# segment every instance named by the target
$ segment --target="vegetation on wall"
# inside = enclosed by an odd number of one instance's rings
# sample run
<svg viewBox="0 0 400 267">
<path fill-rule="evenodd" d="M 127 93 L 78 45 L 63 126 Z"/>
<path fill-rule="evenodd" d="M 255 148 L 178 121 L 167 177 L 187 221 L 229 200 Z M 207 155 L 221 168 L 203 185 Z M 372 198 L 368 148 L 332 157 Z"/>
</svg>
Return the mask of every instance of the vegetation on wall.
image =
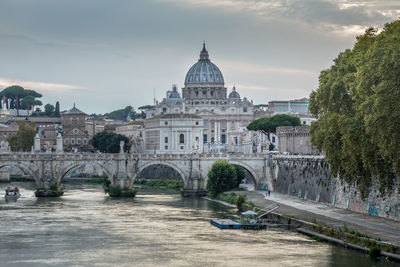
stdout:
<svg viewBox="0 0 400 267">
<path fill-rule="evenodd" d="M 392 189 L 396 176 L 399 177 L 400 170 L 400 46 L 400 20 L 386 24 L 382 32 L 378 33 L 377 29 L 370 28 L 361 36 L 357 37 L 357 41 L 353 48 L 340 53 L 334 61 L 334 65 L 320 73 L 318 89 L 310 94 L 310 111 L 319 120 L 312 124 L 311 129 L 312 143 L 320 149 L 325 151 L 326 157 L 330 164 L 332 173 L 349 182 L 356 182 L 364 198 L 368 196 L 368 189 L 374 179 L 379 180 L 380 192 L 383 194 Z"/>
</svg>

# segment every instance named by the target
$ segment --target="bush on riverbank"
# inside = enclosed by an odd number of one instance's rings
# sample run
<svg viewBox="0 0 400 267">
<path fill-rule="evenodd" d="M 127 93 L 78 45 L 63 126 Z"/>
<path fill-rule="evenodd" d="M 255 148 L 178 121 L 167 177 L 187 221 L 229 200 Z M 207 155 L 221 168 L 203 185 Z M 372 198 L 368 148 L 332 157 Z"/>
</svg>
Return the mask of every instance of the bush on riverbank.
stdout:
<svg viewBox="0 0 400 267">
<path fill-rule="evenodd" d="M 84 184 L 104 184 L 105 180 L 109 178 L 106 177 L 96 177 L 86 180 L 83 181 Z"/>
<path fill-rule="evenodd" d="M 178 190 L 183 188 L 183 184 L 184 185 L 182 180 L 176 180 L 160 179 L 156 179 L 148 180 L 145 179 L 141 180 L 136 180 L 135 183 L 137 185 L 143 185 L 149 187 L 163 187 L 171 189 L 176 189 Z"/>
<path fill-rule="evenodd" d="M 332 228 L 317 222 L 314 218 L 312 222 L 311 228 L 315 230 L 319 233 L 350 243 L 364 247 L 369 248 L 371 253 L 372 253 L 371 257 L 375 257 L 377 253 L 376 249 L 380 250 L 379 251 L 379 256 L 381 251 L 385 251 L 396 254 L 400 254 L 400 249 L 390 244 L 384 244 L 374 239 L 363 233 L 348 229 L 346 225 L 342 228 Z"/>
<path fill-rule="evenodd" d="M 232 192 L 230 193 L 221 193 L 213 197 L 210 193 L 208 196 L 208 197 L 222 201 L 232 204 L 236 205 L 238 210 L 241 211 L 245 210 L 246 209 L 252 209 L 254 208 L 254 204 L 250 201 L 249 203 L 246 203 L 246 195 L 241 194 L 237 195 L 236 193 Z"/>
</svg>

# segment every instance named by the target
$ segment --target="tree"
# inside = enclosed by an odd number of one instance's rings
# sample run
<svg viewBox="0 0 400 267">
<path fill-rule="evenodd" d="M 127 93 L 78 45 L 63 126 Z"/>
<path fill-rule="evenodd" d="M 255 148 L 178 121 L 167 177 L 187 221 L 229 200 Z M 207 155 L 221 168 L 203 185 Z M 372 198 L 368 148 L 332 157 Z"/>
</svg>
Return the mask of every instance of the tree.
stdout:
<svg viewBox="0 0 400 267">
<path fill-rule="evenodd" d="M 129 140 L 126 136 L 114 133 L 104 131 L 94 135 L 92 139 L 91 138 L 91 143 L 95 149 L 104 153 L 119 153 L 120 151 L 120 141 L 124 141 L 125 143 L 124 147 L 124 151 L 128 151 L 129 149 Z"/>
<path fill-rule="evenodd" d="M 134 118 L 136 113 L 134 110 L 135 109 L 131 106 L 128 106 L 123 109 L 116 110 L 105 114 L 106 118 L 109 119 L 120 120 L 125 121 L 129 115 L 132 118 Z"/>
<path fill-rule="evenodd" d="M 54 109 L 55 109 L 53 105 L 49 104 L 46 104 L 44 107 L 46 116 L 52 116 L 54 113 Z"/>
<path fill-rule="evenodd" d="M 244 168 L 238 165 L 233 165 L 235 169 L 236 173 L 236 182 L 234 183 L 232 188 L 239 188 L 239 186 L 241 183 L 243 179 L 245 179 L 246 174 Z"/>
<path fill-rule="evenodd" d="M 207 189 L 211 196 L 215 196 L 223 192 L 233 188 L 237 181 L 236 175 L 236 171 L 233 165 L 226 161 L 222 160 L 218 160 L 213 163 L 211 170 L 208 172 Z"/>
<path fill-rule="evenodd" d="M 60 110 L 60 106 L 58 100 L 56 103 L 54 115 L 56 117 L 61 117 Z"/>
<path fill-rule="evenodd" d="M 259 131 L 261 131 L 268 136 L 268 140 L 270 137 L 270 133 L 274 133 L 276 132 L 276 128 L 282 126 L 299 126 L 301 125 L 299 117 L 295 117 L 284 114 L 279 114 L 269 117 L 264 117 L 256 120 L 250 123 L 247 127 L 248 130 Z"/>
<path fill-rule="evenodd" d="M 17 110 L 17 115 L 19 115 L 19 110 L 21 107 L 26 109 L 30 109 L 35 105 L 43 105 L 40 101 L 35 99 L 42 97 L 42 95 L 33 90 L 27 90 L 22 87 L 17 85 L 13 85 L 4 89 L 0 94 L 0 99 L 4 96 L 9 99 L 11 99 L 11 104 L 10 108 L 16 108 Z"/>
<path fill-rule="evenodd" d="M 20 99 L 24 97 L 24 88 L 20 86 L 16 85 L 14 85 L 9 87 L 8 87 L 3 90 L 3 94 L 8 98 L 12 99 L 13 103 L 12 103 L 17 110 L 17 117 L 19 114 L 20 103 Z"/>
<path fill-rule="evenodd" d="M 312 92 L 310 96 L 310 111 L 318 120 L 311 125 L 311 131 L 312 143 L 320 149 L 325 151 L 326 158 L 330 164 L 332 174 L 336 175 L 350 183 L 356 182 L 361 192 L 361 196 L 364 200 L 368 195 L 371 182 L 378 179 L 380 191 L 383 196 L 387 191 L 392 189 L 396 177 L 400 177 L 400 113 L 399 105 L 400 101 L 400 19 L 391 23 L 387 24 L 379 35 L 377 29 L 371 28 L 367 29 L 364 35 L 357 37 L 357 41 L 353 48 L 340 53 L 330 68 L 321 72 L 319 78 L 319 86 L 317 90 Z"/>
<path fill-rule="evenodd" d="M 34 96 L 30 95 L 28 95 L 23 98 L 21 102 L 21 107 L 24 109 L 29 110 L 33 110 L 31 109 L 35 106 L 39 106 L 43 104 L 42 103 L 40 100 L 36 100 Z M 29 113 L 28 114 L 29 116 Z"/>
<path fill-rule="evenodd" d="M 12 151 L 31 151 L 31 149 L 34 143 L 34 137 L 36 133 L 34 126 L 32 123 L 20 122 L 18 123 L 19 127 L 18 134 L 9 136 L 7 139 L 8 142 Z"/>
</svg>

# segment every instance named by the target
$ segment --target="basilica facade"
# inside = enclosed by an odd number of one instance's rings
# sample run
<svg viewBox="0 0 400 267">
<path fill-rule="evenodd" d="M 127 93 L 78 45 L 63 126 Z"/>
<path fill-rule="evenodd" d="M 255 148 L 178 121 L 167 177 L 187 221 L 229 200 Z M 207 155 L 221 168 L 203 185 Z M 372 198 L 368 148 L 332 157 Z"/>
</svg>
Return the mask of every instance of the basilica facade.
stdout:
<svg viewBox="0 0 400 267">
<path fill-rule="evenodd" d="M 196 151 L 201 153 L 230 152 L 252 153 L 261 152 L 261 147 L 265 142 L 265 136 L 260 133 L 247 130 L 246 126 L 256 118 L 253 102 L 246 98 L 242 98 L 234 86 L 228 94 L 222 73 L 218 67 L 211 62 L 204 43 L 198 61 L 191 67 L 186 75 L 182 95 L 178 91 L 177 86 L 173 85 L 172 90 L 167 91 L 166 96 L 162 101 L 146 111 L 145 132 L 145 140 L 147 152 L 176 153 L 192 153 Z M 189 144 L 182 146 L 179 142 L 181 136 L 188 139 Z M 168 123 L 177 127 L 165 127 L 165 120 L 183 120 Z M 177 144 L 164 144 L 163 140 L 176 140 Z M 178 130 L 179 125 L 186 125 L 185 129 Z M 187 114 L 180 116 L 171 114 Z M 172 149 L 165 151 L 167 147 Z M 179 151 L 173 149 L 178 147 Z"/>
</svg>

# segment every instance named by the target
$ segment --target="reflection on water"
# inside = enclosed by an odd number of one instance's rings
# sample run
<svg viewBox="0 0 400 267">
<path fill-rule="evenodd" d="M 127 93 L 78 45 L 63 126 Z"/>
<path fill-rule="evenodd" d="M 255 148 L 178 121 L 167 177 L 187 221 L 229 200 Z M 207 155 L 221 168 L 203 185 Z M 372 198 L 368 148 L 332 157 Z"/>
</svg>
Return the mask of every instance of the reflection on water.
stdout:
<svg viewBox="0 0 400 267">
<path fill-rule="evenodd" d="M 199 199 L 183 198 L 179 195 L 147 192 L 139 192 L 135 199 L 109 199 L 102 191 L 101 186 L 91 185 L 66 185 L 64 197 L 49 199 L 38 199 L 34 197 L 34 185 L 29 183 L 12 183 L 20 187 L 21 197 L 16 203 L 6 203 L 4 199 L 0 199 L 0 266 L 163 266 L 352 266 L 395 266 L 387 261 L 373 262 L 365 255 L 328 244 L 316 242 L 302 235 L 284 230 L 251 231 L 223 230 L 210 226 L 209 218 L 223 217 L 229 214 L 229 209 L 219 204 Z"/>
</svg>

